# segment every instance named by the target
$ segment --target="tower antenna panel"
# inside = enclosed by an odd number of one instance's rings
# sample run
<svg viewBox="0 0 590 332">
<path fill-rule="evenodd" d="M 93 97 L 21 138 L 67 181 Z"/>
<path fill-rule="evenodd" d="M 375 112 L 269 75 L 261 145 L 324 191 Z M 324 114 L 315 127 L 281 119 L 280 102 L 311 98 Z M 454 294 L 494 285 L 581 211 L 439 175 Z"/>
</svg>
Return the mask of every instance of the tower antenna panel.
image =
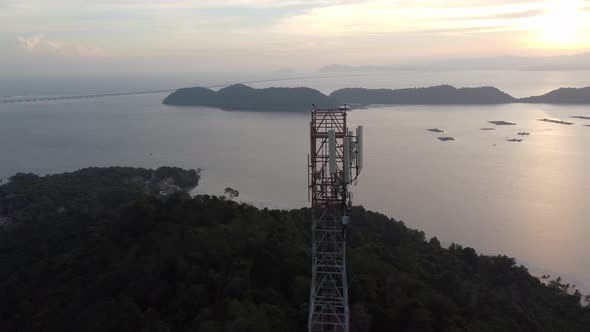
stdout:
<svg viewBox="0 0 590 332">
<path fill-rule="evenodd" d="M 328 132 L 329 152 L 329 165 L 330 175 L 331 173 L 333 175 L 337 173 L 336 162 L 336 139 L 335 130 L 331 128 Z"/>
<path fill-rule="evenodd" d="M 363 164 L 363 126 L 358 126 L 356 130 L 356 161 L 357 169 L 359 173 L 362 168 Z"/>
</svg>

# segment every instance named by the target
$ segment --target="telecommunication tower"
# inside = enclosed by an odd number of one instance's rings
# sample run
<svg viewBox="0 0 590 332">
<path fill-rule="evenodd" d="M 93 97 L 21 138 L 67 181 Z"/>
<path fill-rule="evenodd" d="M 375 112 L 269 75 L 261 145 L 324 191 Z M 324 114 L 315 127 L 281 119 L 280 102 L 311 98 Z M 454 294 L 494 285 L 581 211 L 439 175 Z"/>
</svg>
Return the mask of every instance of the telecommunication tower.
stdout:
<svg viewBox="0 0 590 332">
<path fill-rule="evenodd" d="M 352 203 L 352 195 L 349 191 L 350 184 L 355 182 L 362 168 L 363 155 L 362 151 L 363 129 L 360 125 L 355 132 L 347 130 L 347 106 L 335 109 L 315 109 L 311 112 L 310 135 L 311 151 L 308 164 L 309 172 L 308 184 L 312 211 L 312 277 L 308 326 L 308 332 L 332 331 L 337 332 L 349 332 L 349 322 L 348 289 L 346 271 L 346 228 L 350 221 L 350 210 Z"/>
</svg>

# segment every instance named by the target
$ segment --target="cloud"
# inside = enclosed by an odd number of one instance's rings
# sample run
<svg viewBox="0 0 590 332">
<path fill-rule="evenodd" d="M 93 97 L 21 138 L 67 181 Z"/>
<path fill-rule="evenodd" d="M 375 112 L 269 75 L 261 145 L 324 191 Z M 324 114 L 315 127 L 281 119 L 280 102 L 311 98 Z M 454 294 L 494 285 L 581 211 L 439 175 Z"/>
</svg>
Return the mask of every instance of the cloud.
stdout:
<svg viewBox="0 0 590 332">
<path fill-rule="evenodd" d="M 443 18 L 437 19 L 441 21 L 448 20 L 479 20 L 502 19 L 518 19 L 536 17 L 544 14 L 545 10 L 538 8 L 536 9 L 531 9 L 527 10 L 510 12 L 494 14 L 495 15 L 489 15 L 466 17 L 455 17 Z"/>
<path fill-rule="evenodd" d="M 5 58 L 8 51 L 15 62 L 21 61 L 24 53 L 35 54 L 34 58 L 57 62 L 70 63 L 74 60 L 112 64 L 134 62 L 151 64 L 145 69 L 151 71 L 170 62 L 162 59 L 174 58 L 176 63 L 198 63 L 205 67 L 218 66 L 223 67 L 239 58 L 239 66 L 263 68 L 271 63 L 276 67 L 302 68 L 335 61 L 356 63 L 371 62 L 385 62 L 421 57 L 515 54 L 535 52 L 533 40 L 546 26 L 553 27 L 560 24 L 545 24 L 548 2 L 561 4 L 578 0 L 282 0 L 52 0 L 0 0 L 0 41 L 8 41 Z M 580 7 L 590 7 L 590 1 L 581 2 Z M 314 53 L 313 57 L 308 56 L 311 49 Z M 13 42 L 18 35 L 18 43 Z"/>
<path fill-rule="evenodd" d="M 531 18 L 542 14 L 546 3 L 535 1 L 487 1 L 472 5 L 465 1 L 443 2 L 436 2 L 424 0 L 410 1 L 395 1 L 373 0 L 362 3 L 352 3 L 312 9 L 304 14 L 288 17 L 275 26 L 276 33 L 317 36 L 362 35 L 377 33 L 406 33 L 420 31 L 428 31 L 444 33 L 448 31 L 458 31 L 462 29 L 469 31 L 487 31 L 496 27 L 503 29 L 508 26 L 516 30 L 522 29 L 522 22 Z"/>
<path fill-rule="evenodd" d="M 140 10 L 163 9 L 194 9 L 216 7 L 239 7 L 262 8 L 307 7 L 320 7 L 356 3 L 361 3 L 368 0 L 196 0 L 172 0 L 168 1 L 156 0 L 119 0 L 121 1 L 107 0 L 99 1 L 90 3 L 86 0 L 52 0 L 50 3 L 45 0 L 9 0 L 5 6 L 9 6 L 17 8 L 41 8 L 45 9 L 83 5 L 87 8 L 131 8 Z"/>
<path fill-rule="evenodd" d="M 43 37 L 42 35 L 34 35 L 36 36 L 26 37 L 20 36 L 19 35 L 18 40 L 21 46 L 28 50 L 35 50 L 40 48 L 41 46 L 42 41 Z"/>
<path fill-rule="evenodd" d="M 30 52 L 46 53 L 67 56 L 94 57 L 107 57 L 113 54 L 105 49 L 98 47 L 79 45 L 74 45 L 64 42 L 47 39 L 42 33 L 28 37 L 20 36 L 17 39 L 21 47 Z"/>
</svg>

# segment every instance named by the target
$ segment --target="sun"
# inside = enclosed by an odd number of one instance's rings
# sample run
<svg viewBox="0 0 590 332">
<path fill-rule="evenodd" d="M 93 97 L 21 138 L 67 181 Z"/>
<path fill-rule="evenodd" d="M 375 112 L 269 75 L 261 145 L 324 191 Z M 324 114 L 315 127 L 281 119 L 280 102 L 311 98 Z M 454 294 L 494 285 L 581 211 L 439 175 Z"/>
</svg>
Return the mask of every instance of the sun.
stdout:
<svg viewBox="0 0 590 332">
<path fill-rule="evenodd" d="M 588 33 L 589 21 L 588 13 L 584 11 L 585 4 L 585 0 L 560 0 L 548 2 L 544 14 L 537 17 L 532 21 L 531 27 L 534 32 L 536 41 L 540 46 L 552 48 L 574 48 L 586 46 L 588 41 Z"/>
</svg>

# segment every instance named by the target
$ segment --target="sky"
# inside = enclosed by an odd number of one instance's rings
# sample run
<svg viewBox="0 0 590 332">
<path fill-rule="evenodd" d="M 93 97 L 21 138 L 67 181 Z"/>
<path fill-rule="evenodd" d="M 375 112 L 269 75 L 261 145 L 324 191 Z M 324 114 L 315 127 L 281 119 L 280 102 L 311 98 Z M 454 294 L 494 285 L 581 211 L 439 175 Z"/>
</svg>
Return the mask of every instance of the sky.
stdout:
<svg viewBox="0 0 590 332">
<path fill-rule="evenodd" d="M 509 55 L 536 56 L 582 53 L 590 50 L 590 0 L 552 0 L 542 1 L 520 0 L 409 0 L 405 1 L 365 0 L 168 0 L 0 0 L 0 71 L 8 75 L 94 74 L 109 73 L 220 72 L 239 71 L 244 72 L 313 71 L 327 64 L 382 65 L 432 60 Z"/>
</svg>

